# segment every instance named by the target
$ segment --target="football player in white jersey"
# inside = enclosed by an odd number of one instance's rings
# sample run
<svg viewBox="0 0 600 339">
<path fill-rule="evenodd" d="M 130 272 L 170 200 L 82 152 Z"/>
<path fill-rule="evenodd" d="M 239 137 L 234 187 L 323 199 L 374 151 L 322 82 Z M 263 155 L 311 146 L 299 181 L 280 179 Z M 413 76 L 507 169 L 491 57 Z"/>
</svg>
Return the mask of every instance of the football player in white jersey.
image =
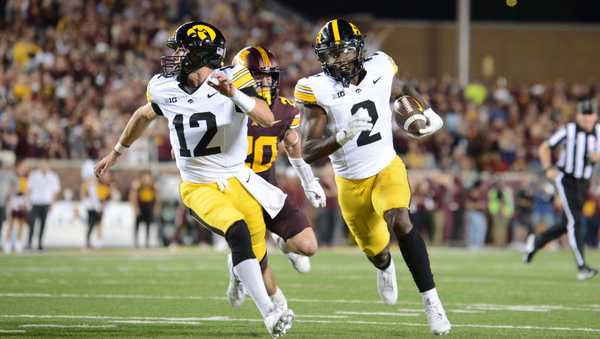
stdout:
<svg viewBox="0 0 600 339">
<path fill-rule="evenodd" d="M 358 245 L 377 269 L 377 284 L 379 295 L 385 304 L 395 304 L 397 300 L 397 285 L 394 264 L 389 250 L 390 236 L 388 228 L 393 230 L 398 238 L 402 255 L 422 296 L 428 322 L 433 333 L 437 335 L 449 333 L 451 327 L 436 290 L 425 244 L 409 218 L 410 189 L 406 169 L 402 161 L 394 152 L 392 134 L 392 115 L 390 104 L 393 80 L 398 68 L 389 56 L 380 51 L 365 57 L 363 53 L 364 43 L 361 33 L 355 25 L 345 20 L 335 19 L 326 23 L 316 35 L 315 50 L 324 72 L 298 80 L 295 90 L 295 98 L 301 104 L 303 113 L 303 157 L 309 163 L 328 155 L 335 171 L 338 190 L 338 198 L 343 217 Z M 419 131 L 420 137 L 433 133 L 443 125 L 442 119 L 429 107 L 420 118 L 428 122 L 427 126 Z"/>
<path fill-rule="evenodd" d="M 237 179 L 246 170 L 245 163 L 247 148 L 247 121 L 249 116 L 257 123 L 266 127 L 272 125 L 274 118 L 269 106 L 256 94 L 255 82 L 248 69 L 240 65 L 222 67 L 225 51 L 225 38 L 217 28 L 207 23 L 195 21 L 182 24 L 166 44 L 175 51 L 173 55 L 161 57 L 163 72 L 153 77 L 148 84 L 147 95 L 148 103 L 138 108 L 128 122 L 113 150 L 95 166 L 96 175 L 100 176 L 114 164 L 122 153 L 136 140 L 155 117 L 162 116 L 168 120 L 171 143 L 182 180 L 179 192 L 184 203 L 196 217 L 217 234 L 224 236 L 231 250 L 233 270 L 260 311 L 268 331 L 275 338 L 286 334 L 292 324 L 293 311 L 274 306 L 266 291 L 259 263 L 266 257 L 265 228 L 261 205 L 258 200 L 270 202 L 257 194 L 250 194 L 250 180 L 255 181 L 251 174 Z M 273 194 L 265 198 L 278 197 L 279 190 L 269 184 L 261 185 L 259 177 L 259 188 Z"/>
</svg>

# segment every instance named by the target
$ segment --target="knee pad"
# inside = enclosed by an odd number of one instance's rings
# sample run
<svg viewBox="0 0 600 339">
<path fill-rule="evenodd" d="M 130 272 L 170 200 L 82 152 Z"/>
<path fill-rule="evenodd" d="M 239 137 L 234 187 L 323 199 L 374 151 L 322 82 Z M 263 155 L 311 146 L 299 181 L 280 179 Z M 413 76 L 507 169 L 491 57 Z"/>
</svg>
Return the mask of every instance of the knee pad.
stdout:
<svg viewBox="0 0 600 339">
<path fill-rule="evenodd" d="M 225 235 L 225 238 L 230 248 L 232 255 L 232 261 L 234 266 L 243 261 L 249 259 L 256 258 L 253 252 L 252 247 L 251 236 L 248 229 L 247 224 L 241 220 L 236 222 L 231 226 L 230 226 Z"/>
</svg>

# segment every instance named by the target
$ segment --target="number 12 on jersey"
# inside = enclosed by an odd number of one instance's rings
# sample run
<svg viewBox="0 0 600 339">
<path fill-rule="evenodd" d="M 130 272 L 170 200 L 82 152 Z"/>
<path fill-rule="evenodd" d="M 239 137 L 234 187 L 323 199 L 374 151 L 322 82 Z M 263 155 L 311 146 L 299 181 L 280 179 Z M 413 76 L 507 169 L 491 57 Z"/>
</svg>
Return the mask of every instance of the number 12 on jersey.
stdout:
<svg viewBox="0 0 600 339">
<path fill-rule="evenodd" d="M 217 124 L 215 115 L 210 112 L 193 113 L 189 118 L 189 124 L 190 128 L 196 128 L 200 127 L 200 121 L 205 121 L 206 125 L 206 132 L 193 149 L 193 156 L 195 157 L 204 156 L 221 153 L 221 149 L 219 146 L 207 147 L 217 133 Z M 179 155 L 182 157 L 192 157 L 192 153 L 188 147 L 185 135 L 184 126 L 184 116 L 181 114 L 177 114 L 172 121 L 176 131 L 179 143 Z"/>
</svg>

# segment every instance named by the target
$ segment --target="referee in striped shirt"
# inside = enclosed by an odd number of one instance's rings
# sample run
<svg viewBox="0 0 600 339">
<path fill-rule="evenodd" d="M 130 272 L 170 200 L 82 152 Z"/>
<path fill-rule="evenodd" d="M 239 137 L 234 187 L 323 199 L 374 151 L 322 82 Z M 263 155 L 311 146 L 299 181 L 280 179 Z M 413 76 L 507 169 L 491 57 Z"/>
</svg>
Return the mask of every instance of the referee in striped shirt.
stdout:
<svg viewBox="0 0 600 339">
<path fill-rule="evenodd" d="M 600 125 L 598 121 L 598 108 L 595 100 L 586 100 L 578 103 L 575 122 L 565 124 L 540 146 L 539 151 L 540 160 L 547 178 L 554 182 L 563 210 L 563 218 L 562 222 L 549 228 L 544 232 L 538 235 L 531 234 L 527 239 L 527 250 L 524 259 L 526 263 L 530 263 L 535 253 L 546 244 L 566 233 L 578 268 L 577 280 L 584 280 L 589 279 L 597 275 L 598 271 L 586 265 L 584 257 L 584 231 L 581 225 L 582 209 L 587 193 L 594 163 L 600 161 Z M 552 150 L 561 145 L 560 155 L 556 164 L 552 163 Z"/>
</svg>

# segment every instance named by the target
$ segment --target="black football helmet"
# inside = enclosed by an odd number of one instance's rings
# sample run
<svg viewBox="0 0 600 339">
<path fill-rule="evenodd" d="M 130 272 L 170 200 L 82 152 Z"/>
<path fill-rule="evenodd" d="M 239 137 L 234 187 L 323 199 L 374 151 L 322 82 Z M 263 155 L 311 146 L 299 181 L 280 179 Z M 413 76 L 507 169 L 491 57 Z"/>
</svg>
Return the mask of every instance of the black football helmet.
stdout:
<svg viewBox="0 0 600 339">
<path fill-rule="evenodd" d="M 273 53 L 266 48 L 259 46 L 251 46 L 240 50 L 233 59 L 233 64 L 238 64 L 246 67 L 255 78 L 258 88 L 258 95 L 270 105 L 272 104 L 278 93 L 279 81 L 281 68 L 277 59 Z M 260 74 L 268 74 L 271 78 L 271 83 L 264 83 L 259 80 Z"/>
<path fill-rule="evenodd" d="M 225 44 L 225 39 L 223 35 L 217 28 L 210 24 L 199 21 L 192 21 L 179 26 L 176 30 L 173 36 L 168 39 L 167 46 L 175 51 L 173 55 L 161 57 L 162 75 L 168 77 L 177 76 L 180 81 L 183 81 L 187 75 L 201 67 L 206 66 L 213 68 L 218 68 L 222 67 L 226 51 Z"/>
<path fill-rule="evenodd" d="M 348 21 L 341 19 L 335 19 L 326 23 L 317 34 L 314 45 L 314 49 L 325 73 L 336 80 L 341 82 L 344 87 L 348 87 L 351 80 L 363 70 L 364 57 L 363 53 L 364 47 L 364 41 L 361 33 L 355 25 Z"/>
</svg>

